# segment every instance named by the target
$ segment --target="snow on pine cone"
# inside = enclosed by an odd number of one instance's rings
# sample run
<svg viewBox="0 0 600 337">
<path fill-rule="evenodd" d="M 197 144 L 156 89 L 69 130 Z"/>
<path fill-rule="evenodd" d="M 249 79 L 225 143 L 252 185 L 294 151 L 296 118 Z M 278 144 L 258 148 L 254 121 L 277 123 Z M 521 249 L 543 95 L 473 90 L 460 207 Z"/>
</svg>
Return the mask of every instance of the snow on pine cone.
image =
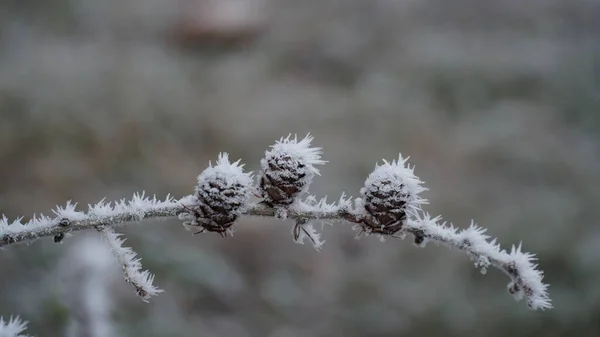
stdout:
<svg viewBox="0 0 600 337">
<path fill-rule="evenodd" d="M 216 232 L 225 237 L 248 201 L 252 190 L 252 173 L 247 173 L 243 172 L 243 164 L 240 164 L 240 160 L 230 164 L 227 153 L 221 153 L 214 167 L 212 164 L 198 176 L 198 182 L 195 190 L 196 204 L 194 208 L 189 210 L 193 211 L 194 219 L 186 225 L 199 226 L 203 229 L 199 232 L 208 231 Z"/>
<path fill-rule="evenodd" d="M 259 191 L 264 203 L 271 207 L 279 206 L 283 207 L 291 205 L 300 194 L 306 192 L 315 175 L 319 175 L 319 171 L 314 165 L 324 165 L 325 161 L 321 160 L 321 148 L 310 148 L 313 138 L 310 134 L 298 142 L 297 136 L 291 139 L 291 135 L 281 139 L 271 146 L 271 149 L 266 151 L 265 156 L 261 161 L 261 167 L 262 171 L 259 178 Z"/>
<path fill-rule="evenodd" d="M 368 176 L 362 189 L 359 204 L 366 211 L 362 223 L 364 232 L 391 235 L 399 231 L 405 223 L 408 217 L 415 215 L 427 201 L 418 195 L 427 189 L 421 186 L 422 181 L 412 173 L 414 169 L 405 164 L 408 158 L 404 158 L 400 155 L 398 160 L 390 162 L 384 160 L 384 165 L 377 165 L 374 171 Z"/>
</svg>

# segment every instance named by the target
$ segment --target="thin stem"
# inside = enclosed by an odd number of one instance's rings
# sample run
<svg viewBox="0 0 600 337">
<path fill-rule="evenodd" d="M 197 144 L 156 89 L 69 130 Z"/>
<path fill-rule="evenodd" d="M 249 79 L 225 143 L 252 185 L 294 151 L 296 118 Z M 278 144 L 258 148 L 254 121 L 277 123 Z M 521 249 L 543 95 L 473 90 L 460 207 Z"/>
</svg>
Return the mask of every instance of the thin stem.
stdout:
<svg viewBox="0 0 600 337">
<path fill-rule="evenodd" d="M 316 209 L 317 210 L 300 211 L 291 209 L 286 212 L 286 218 L 297 220 L 345 220 L 356 219 L 357 216 L 343 209 L 338 209 L 331 211 L 324 211 Z M 248 208 L 243 214 L 251 216 L 273 217 L 277 217 L 277 209 L 263 206 L 261 205 L 255 205 Z"/>
</svg>

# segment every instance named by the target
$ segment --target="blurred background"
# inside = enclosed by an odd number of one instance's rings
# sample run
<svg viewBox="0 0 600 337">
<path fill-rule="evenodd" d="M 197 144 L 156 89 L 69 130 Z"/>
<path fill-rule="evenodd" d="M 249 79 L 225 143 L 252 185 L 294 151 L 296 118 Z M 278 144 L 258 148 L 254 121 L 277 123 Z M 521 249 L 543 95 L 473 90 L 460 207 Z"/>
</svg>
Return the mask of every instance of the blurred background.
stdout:
<svg viewBox="0 0 600 337">
<path fill-rule="evenodd" d="M 71 199 L 82 205 L 130 196 L 136 191 L 179 197 L 192 193 L 196 177 L 221 150 L 245 161 L 247 169 L 257 171 L 265 149 L 282 135 L 311 132 L 329 162 L 311 188 L 316 195 L 336 199 L 344 191 L 355 196 L 377 161 L 406 154 L 429 189 L 427 210 L 465 228 L 473 217 L 507 248 L 522 241 L 525 250 L 537 253 L 556 309 L 535 313 L 506 294 L 507 277 L 495 269 L 482 276 L 463 254 L 440 247 L 414 248 L 410 241 L 390 240 L 383 244 L 373 236 L 359 239 L 346 225 L 324 226 L 325 246 L 321 252 L 291 242 L 291 223 L 243 218 L 234 237 L 224 240 L 216 235 L 191 235 L 176 221 L 150 222 L 121 229 L 165 292 L 146 304 L 137 299 L 95 233 L 79 233 L 57 246 L 50 238 L 0 251 L 0 316 L 20 315 L 30 321 L 30 335 L 52 337 L 185 336 L 286 337 L 323 336 L 600 336 L 600 85 L 600 1 L 596 0 L 342 0 L 57 0 L 53 1 L 1 0 L 0 5 L 0 211 L 10 218 L 44 212 Z"/>
</svg>

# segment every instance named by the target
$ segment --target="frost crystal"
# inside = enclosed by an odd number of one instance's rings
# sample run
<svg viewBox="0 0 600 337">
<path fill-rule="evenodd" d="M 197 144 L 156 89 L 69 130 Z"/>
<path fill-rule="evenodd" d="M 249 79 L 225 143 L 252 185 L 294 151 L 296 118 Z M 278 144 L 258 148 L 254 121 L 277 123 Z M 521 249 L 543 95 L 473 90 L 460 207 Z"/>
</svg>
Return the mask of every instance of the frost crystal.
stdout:
<svg viewBox="0 0 600 337">
<path fill-rule="evenodd" d="M 295 211 L 302 212 L 306 212 L 323 213 L 336 212 L 342 210 L 350 210 L 352 205 L 351 198 L 349 198 L 344 194 L 342 194 L 338 202 L 328 203 L 327 196 L 319 200 L 313 195 L 309 195 L 305 200 L 298 201 L 291 209 Z"/>
<path fill-rule="evenodd" d="M 232 163 L 230 162 L 228 153 L 220 153 L 216 165 L 209 164 L 210 166 L 201 173 L 197 179 L 198 184 L 195 189 L 196 195 L 208 199 L 215 200 L 214 208 L 223 207 L 227 208 L 233 205 L 237 205 L 241 206 L 245 204 L 250 196 L 252 181 L 252 172 L 247 173 L 243 171 L 244 164 L 240 164 L 241 160 Z"/>
<path fill-rule="evenodd" d="M 85 213 L 76 210 L 77 203 L 73 203 L 68 200 L 65 207 L 58 206 L 52 211 L 58 218 L 67 219 L 70 221 L 80 221 L 86 219 Z"/>
<path fill-rule="evenodd" d="M 295 202 L 296 198 L 306 192 L 315 175 L 320 175 L 319 171 L 314 165 L 322 165 L 327 163 L 321 159 L 321 148 L 316 148 L 310 147 L 313 138 L 310 134 L 298 142 L 297 136 L 291 139 L 291 135 L 276 142 L 265 154 L 265 158 L 261 160 L 260 191 L 265 203 L 272 206 L 288 206 Z"/>
<path fill-rule="evenodd" d="M 11 317 L 8 321 L 4 321 L 4 319 L 0 316 L 0 337 L 28 337 L 25 335 L 20 334 L 26 330 L 27 326 L 27 322 L 23 321 L 18 317 Z"/>
</svg>

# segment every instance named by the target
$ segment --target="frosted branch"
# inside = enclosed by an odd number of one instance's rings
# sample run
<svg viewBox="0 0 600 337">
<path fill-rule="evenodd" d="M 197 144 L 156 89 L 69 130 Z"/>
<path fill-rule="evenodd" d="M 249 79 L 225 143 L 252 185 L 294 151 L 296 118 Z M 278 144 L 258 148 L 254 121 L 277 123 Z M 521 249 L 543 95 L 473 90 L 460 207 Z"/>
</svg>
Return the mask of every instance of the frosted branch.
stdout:
<svg viewBox="0 0 600 337">
<path fill-rule="evenodd" d="M 489 237 L 484 234 L 485 229 L 473 225 L 467 229 L 460 231 L 454 227 L 438 223 L 441 219 L 426 216 L 409 222 L 398 234 L 410 233 L 414 235 L 417 244 L 423 245 L 428 241 L 438 242 L 463 251 L 474 260 L 475 264 L 484 271 L 490 266 L 503 270 L 512 280 L 508 290 L 518 299 L 525 297 L 529 306 L 533 309 L 542 309 L 553 308 L 546 292 L 548 286 L 542 283 L 542 272 L 536 269 L 537 265 L 533 263 L 535 255 L 522 252 L 520 245 L 512 248 L 511 253 L 501 249 L 495 240 L 488 241 Z M 185 207 L 192 207 L 194 198 L 189 196 L 176 201 L 169 198 L 164 201 L 156 201 L 135 196 L 130 202 L 122 201 L 111 207 L 110 204 L 102 202 L 89 208 L 87 213 L 75 212 L 73 204 L 68 204 L 69 212 L 56 212 L 58 217 L 52 218 L 40 217 L 24 224 L 19 222 L 8 225 L 6 219 L 0 221 L 0 246 L 29 241 L 43 237 L 50 236 L 103 226 L 105 232 L 110 227 L 145 219 L 173 217 L 186 211 Z M 287 211 L 286 218 L 300 221 L 317 220 L 346 220 L 353 223 L 359 223 L 366 215 L 350 209 L 345 205 L 336 207 L 329 204 L 326 208 L 322 204 L 314 206 L 303 205 L 300 209 L 291 209 Z M 278 209 L 257 204 L 248 207 L 242 215 L 278 218 Z M 114 250 L 116 246 L 115 240 L 109 240 L 112 244 Z M 68 222 L 70 226 L 63 226 L 63 222 Z M 302 231 L 301 238 L 307 235 Z M 130 276 L 130 280 L 138 279 Z M 146 282 L 140 282 L 136 287 Z M 320 240 L 316 245 L 321 246 Z M 124 257 L 130 255 L 124 253 Z M 130 248 L 119 248 L 126 250 Z"/>
<path fill-rule="evenodd" d="M 542 272 L 536 269 L 537 265 L 533 264 L 534 255 L 522 252 L 520 244 L 509 252 L 502 250 L 495 240 L 488 241 L 489 237 L 485 234 L 485 229 L 473 225 L 467 229 L 460 231 L 454 227 L 438 223 L 441 218 L 424 217 L 409 221 L 396 237 L 406 233 L 414 234 L 417 245 L 424 246 L 427 241 L 437 242 L 463 251 L 474 260 L 475 264 L 484 271 L 490 266 L 503 270 L 512 280 L 508 290 L 518 299 L 525 297 L 529 306 L 533 309 L 544 309 L 553 307 L 547 295 L 547 285 L 542 283 Z M 27 223 L 16 222 L 8 225 L 6 219 L 0 221 L 0 246 L 29 241 L 47 236 L 54 236 L 64 233 L 105 226 L 105 231 L 110 227 L 145 219 L 173 217 L 186 211 L 185 207 L 193 207 L 193 196 L 188 196 L 176 201 L 170 198 L 164 201 L 144 198 L 137 195 L 130 201 L 120 201 L 115 206 L 102 202 L 89 208 L 88 213 L 76 212 L 73 204 L 68 204 L 65 211 L 56 211 L 57 216 L 53 218 L 39 217 Z M 354 210 L 349 209 L 347 205 L 336 206 L 320 203 L 314 206 L 303 204 L 299 207 L 289 209 L 286 214 L 286 218 L 299 221 L 318 220 L 344 220 L 359 224 L 365 215 Z M 271 217 L 279 217 L 277 209 L 258 204 L 249 206 L 242 214 L 250 216 Z M 70 226 L 63 226 L 63 222 L 68 222 Z M 302 231 L 301 237 L 307 235 Z M 323 242 L 318 242 L 319 248 Z M 114 240 L 108 241 L 117 244 Z"/>
<path fill-rule="evenodd" d="M 56 217 L 50 217 L 42 215 L 33 217 L 30 221 L 24 222 L 19 218 L 11 222 L 5 217 L 0 218 L 0 247 L 12 244 L 31 241 L 43 237 L 53 236 L 56 242 L 60 242 L 65 234 L 86 229 L 93 229 L 99 227 L 110 227 L 130 222 L 153 218 L 162 218 L 176 216 L 187 199 L 175 200 L 169 196 L 163 201 L 148 198 L 141 194 L 135 194 L 130 201 L 123 200 L 113 203 L 102 201 L 94 205 L 88 205 L 88 212 L 76 211 L 76 204 L 69 202 L 63 207 L 59 206 L 52 211 Z"/>
<path fill-rule="evenodd" d="M 121 247 L 124 241 L 112 229 L 118 225 L 153 218 L 179 217 L 186 227 L 198 229 L 196 233 L 211 232 L 227 237 L 240 216 L 258 216 L 294 220 L 293 237 L 297 243 L 311 242 L 316 249 L 320 249 L 324 241 L 310 222 L 314 220 L 324 221 L 341 220 L 355 224 L 361 234 L 403 238 L 409 233 L 413 235 L 416 245 L 424 247 L 429 240 L 463 251 L 484 274 L 490 266 L 500 269 L 511 278 L 507 290 L 518 300 L 525 298 L 529 307 L 534 310 L 553 308 L 547 292 L 548 285 L 543 283 L 543 272 L 537 269 L 534 254 L 522 252 L 520 244 L 507 251 L 485 234 L 486 230 L 473 224 L 463 231 L 441 222 L 441 217 L 432 218 L 421 209 L 428 201 L 419 195 L 427 189 L 402 154 L 394 161 L 382 161 L 368 176 L 358 198 L 353 200 L 342 195 L 338 202 L 329 204 L 325 199 L 319 200 L 308 194 L 309 185 L 319 172 L 314 165 L 323 165 L 320 148 L 311 147 L 312 137 L 308 136 L 301 140 L 289 137 L 280 140 L 266 152 L 254 185 L 252 172 L 244 172 L 241 161 L 230 162 L 228 154 L 220 154 L 215 164 L 210 166 L 199 175 L 193 194 L 178 200 L 168 197 L 162 201 L 136 193 L 132 199 L 111 203 L 102 201 L 95 205 L 88 205 L 87 212 L 76 211 L 76 205 L 70 202 L 53 210 L 55 217 L 37 216 L 24 224 L 19 218 L 11 223 L 4 216 L 0 221 L 0 247 L 51 236 L 59 243 L 71 232 L 93 228 L 102 232 L 122 265 L 125 273 L 125 279 L 135 287 L 138 294 L 145 300 L 161 291 L 152 285 L 153 275 L 141 269 L 140 260 L 130 248 Z M 258 203 L 249 203 L 252 193 L 261 199 Z"/>
</svg>

